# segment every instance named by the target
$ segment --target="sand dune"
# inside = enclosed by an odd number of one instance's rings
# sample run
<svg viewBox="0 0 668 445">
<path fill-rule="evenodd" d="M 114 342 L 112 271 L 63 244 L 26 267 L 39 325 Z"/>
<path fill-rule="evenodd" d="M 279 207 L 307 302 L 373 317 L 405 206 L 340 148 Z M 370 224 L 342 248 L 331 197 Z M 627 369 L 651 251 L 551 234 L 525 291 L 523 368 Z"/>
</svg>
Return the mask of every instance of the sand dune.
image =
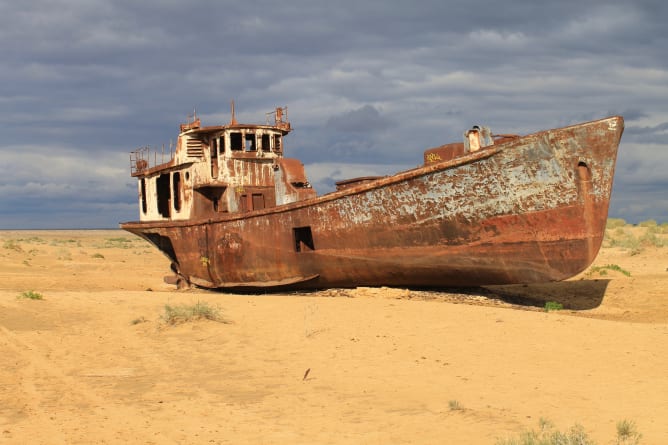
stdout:
<svg viewBox="0 0 668 445">
<path fill-rule="evenodd" d="M 161 280 L 169 271 L 168 260 L 144 242 L 121 231 L 0 231 L 0 444 L 87 444 L 91 443 L 186 444 L 360 444 L 449 443 L 488 444 L 535 426 L 543 416 L 563 430 L 578 422 L 598 444 L 612 444 L 618 420 L 634 420 L 645 444 L 668 443 L 668 248 L 648 247 L 636 254 L 619 248 L 604 248 L 594 264 L 619 266 L 583 274 L 565 283 L 432 292 L 382 288 L 339 289 L 280 295 L 233 295 L 196 289 L 178 291 Z M 172 326 L 164 323 L 165 305 L 190 305 L 203 301 L 220 310 L 222 321 L 201 320 Z M 563 303 L 565 310 L 546 312 L 543 308 L 546 301 Z M 43 295 L 42 301 L 16 297 L 30 290 Z"/>
</svg>

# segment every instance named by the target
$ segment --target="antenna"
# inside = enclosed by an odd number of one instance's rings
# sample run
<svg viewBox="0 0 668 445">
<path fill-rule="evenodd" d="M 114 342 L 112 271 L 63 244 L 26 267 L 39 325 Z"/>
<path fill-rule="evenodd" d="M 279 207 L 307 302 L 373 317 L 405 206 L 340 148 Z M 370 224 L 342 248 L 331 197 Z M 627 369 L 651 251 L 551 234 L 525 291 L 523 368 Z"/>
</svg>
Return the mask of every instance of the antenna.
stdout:
<svg viewBox="0 0 668 445">
<path fill-rule="evenodd" d="M 235 109 L 234 100 L 232 100 L 231 103 L 231 113 L 232 117 L 231 120 L 230 125 L 236 125 L 239 123 L 236 121 L 235 114 Z"/>
</svg>

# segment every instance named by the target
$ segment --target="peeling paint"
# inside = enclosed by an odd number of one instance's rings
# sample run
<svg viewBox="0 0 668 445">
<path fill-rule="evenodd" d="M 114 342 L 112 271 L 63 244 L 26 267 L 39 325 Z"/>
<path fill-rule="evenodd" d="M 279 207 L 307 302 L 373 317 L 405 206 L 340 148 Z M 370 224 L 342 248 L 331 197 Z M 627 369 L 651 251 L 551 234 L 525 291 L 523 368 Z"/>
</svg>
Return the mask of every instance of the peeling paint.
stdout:
<svg viewBox="0 0 668 445">
<path fill-rule="evenodd" d="M 208 287 L 248 288 L 357 286 L 364 285 L 412 286 L 457 286 L 563 280 L 585 269 L 597 254 L 604 233 L 618 147 L 624 125 L 619 116 L 524 136 L 510 135 L 493 136 L 487 127 L 479 127 L 478 150 L 467 150 L 473 133 L 465 132 L 465 141 L 425 150 L 423 166 L 386 177 L 363 177 L 339 182 L 337 191 L 318 197 L 309 184 L 301 161 L 283 157 L 283 138 L 291 129 L 284 112 L 274 114 L 274 124 L 248 125 L 235 123 L 211 127 L 186 125 L 179 136 L 175 157 L 165 164 L 132 168 L 131 174 L 139 179 L 140 221 L 124 223 L 121 227 L 148 239 L 170 257 L 180 281 Z M 232 133 L 239 133 L 250 149 L 232 150 Z M 188 156 L 185 140 L 197 137 L 203 150 L 199 157 L 192 146 Z M 181 210 L 174 209 L 174 193 L 181 193 Z M 131 160 L 145 159 L 135 152 Z M 148 211 L 143 212 L 142 195 Z M 181 181 L 173 180 L 178 171 Z"/>
</svg>

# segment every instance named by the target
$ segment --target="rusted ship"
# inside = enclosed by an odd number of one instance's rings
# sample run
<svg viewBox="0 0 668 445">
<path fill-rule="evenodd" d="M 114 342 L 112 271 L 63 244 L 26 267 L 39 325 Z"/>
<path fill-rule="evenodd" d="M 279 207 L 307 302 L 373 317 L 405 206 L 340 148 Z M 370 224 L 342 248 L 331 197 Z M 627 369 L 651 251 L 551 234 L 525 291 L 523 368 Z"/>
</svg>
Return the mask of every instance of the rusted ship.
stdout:
<svg viewBox="0 0 668 445">
<path fill-rule="evenodd" d="M 292 129 L 284 107 L 269 113 L 264 124 L 238 124 L 233 113 L 230 124 L 203 127 L 196 117 L 181 126 L 174 150 L 161 159 L 147 147 L 130 153 L 131 175 L 138 179 L 139 221 L 122 223 L 121 227 L 150 241 L 171 260 L 172 284 L 243 290 L 372 286 L 437 287 L 556 281 L 572 277 L 590 265 L 602 244 L 618 148 L 624 125 L 621 115 L 528 135 L 495 135 L 486 127 L 476 126 L 463 133 L 462 141 L 425 150 L 421 166 L 389 176 L 358 178 L 337 182 L 337 190 L 320 196 L 311 187 L 299 160 L 284 157 L 284 139 Z"/>
</svg>

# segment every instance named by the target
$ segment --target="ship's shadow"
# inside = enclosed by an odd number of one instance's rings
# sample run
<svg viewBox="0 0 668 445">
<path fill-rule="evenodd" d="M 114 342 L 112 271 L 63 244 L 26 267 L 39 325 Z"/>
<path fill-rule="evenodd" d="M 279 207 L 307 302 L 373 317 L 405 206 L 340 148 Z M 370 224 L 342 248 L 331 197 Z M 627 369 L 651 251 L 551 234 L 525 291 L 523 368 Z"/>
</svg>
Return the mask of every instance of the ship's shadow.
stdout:
<svg viewBox="0 0 668 445">
<path fill-rule="evenodd" d="M 554 302 L 563 305 L 563 309 L 578 310 L 586 310 L 593 309 L 601 305 L 610 280 L 604 279 L 584 280 L 529 284 L 484 286 L 479 289 L 492 293 L 486 297 L 497 298 L 508 303 L 524 306 L 544 307 L 547 302 Z"/>
<path fill-rule="evenodd" d="M 409 294 L 400 298 L 435 300 L 441 299 L 465 302 L 470 298 L 481 297 L 519 306 L 543 308 L 547 302 L 553 302 L 561 304 L 564 309 L 575 310 L 586 310 L 595 308 L 601 305 L 610 280 L 605 279 L 583 280 L 573 281 L 507 285 L 488 285 L 476 287 L 438 288 L 431 287 L 427 288 L 415 287 L 408 288 Z M 224 292 L 245 295 L 266 295 L 279 294 L 287 292 L 291 295 L 330 297 L 355 297 L 355 288 L 333 288 L 298 290 L 287 287 L 269 290 L 265 289 L 225 289 Z"/>
</svg>

